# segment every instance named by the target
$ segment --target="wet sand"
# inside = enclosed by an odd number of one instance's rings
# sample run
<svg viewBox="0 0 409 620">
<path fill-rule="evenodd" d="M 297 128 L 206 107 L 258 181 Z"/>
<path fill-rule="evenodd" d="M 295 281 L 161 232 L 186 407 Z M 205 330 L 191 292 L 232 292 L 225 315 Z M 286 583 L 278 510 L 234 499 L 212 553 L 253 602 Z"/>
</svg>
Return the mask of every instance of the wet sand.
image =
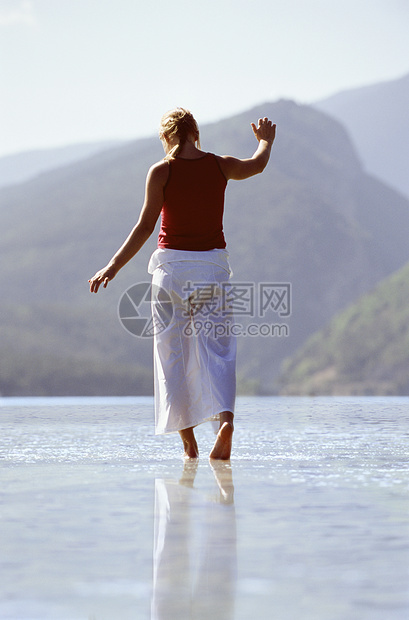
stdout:
<svg viewBox="0 0 409 620">
<path fill-rule="evenodd" d="M 215 439 L 209 424 L 196 432 L 201 453 L 200 461 L 184 463 L 178 436 L 153 437 L 151 399 L 115 401 L 0 403 L 0 525 L 0 620 L 119 620 L 188 619 L 247 620 L 251 618 L 289 620 L 403 620 L 409 617 L 409 399 L 299 399 L 239 398 L 232 460 L 228 463 L 209 463 L 207 456 Z"/>
</svg>

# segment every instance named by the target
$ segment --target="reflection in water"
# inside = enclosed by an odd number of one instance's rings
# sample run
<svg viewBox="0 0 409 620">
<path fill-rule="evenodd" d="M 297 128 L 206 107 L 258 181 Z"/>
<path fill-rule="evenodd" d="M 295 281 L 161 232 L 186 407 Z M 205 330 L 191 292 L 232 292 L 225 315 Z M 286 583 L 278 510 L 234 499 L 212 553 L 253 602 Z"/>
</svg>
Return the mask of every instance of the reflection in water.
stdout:
<svg viewBox="0 0 409 620">
<path fill-rule="evenodd" d="M 155 479 L 154 561 L 152 612 L 151 620 L 208 620 L 213 617 L 219 620 L 233 620 L 236 579 L 236 525 L 234 503 L 234 490 L 230 463 L 212 462 L 211 467 L 218 487 L 211 496 L 205 491 L 201 492 L 194 485 L 198 465 L 197 461 L 186 462 L 180 480 Z"/>
</svg>

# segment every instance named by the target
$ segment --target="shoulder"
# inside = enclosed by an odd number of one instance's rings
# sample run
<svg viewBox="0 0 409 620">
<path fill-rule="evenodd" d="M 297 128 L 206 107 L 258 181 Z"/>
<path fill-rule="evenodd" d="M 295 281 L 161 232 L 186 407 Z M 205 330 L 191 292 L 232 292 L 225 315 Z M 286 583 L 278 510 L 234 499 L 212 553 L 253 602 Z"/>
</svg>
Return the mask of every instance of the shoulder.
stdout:
<svg viewBox="0 0 409 620">
<path fill-rule="evenodd" d="M 169 168 L 170 170 L 169 162 L 165 160 L 161 160 L 156 163 L 152 165 L 149 169 L 147 177 L 147 182 L 163 185 L 165 185 L 167 181 L 169 174 Z"/>
<path fill-rule="evenodd" d="M 214 155 L 219 166 L 223 174 L 227 180 L 235 177 L 233 172 L 237 161 L 234 157 L 228 156 Z"/>
</svg>

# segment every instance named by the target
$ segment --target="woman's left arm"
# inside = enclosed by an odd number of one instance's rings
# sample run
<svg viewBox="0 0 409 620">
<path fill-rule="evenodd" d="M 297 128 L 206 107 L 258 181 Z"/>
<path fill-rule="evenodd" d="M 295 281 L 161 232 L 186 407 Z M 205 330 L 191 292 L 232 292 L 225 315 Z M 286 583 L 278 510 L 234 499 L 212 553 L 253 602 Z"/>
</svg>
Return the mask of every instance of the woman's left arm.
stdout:
<svg viewBox="0 0 409 620">
<path fill-rule="evenodd" d="M 123 244 L 104 268 L 100 270 L 89 280 L 90 288 L 90 292 L 97 293 L 100 286 L 107 287 L 109 281 L 113 279 L 122 267 L 133 258 L 151 235 L 154 229 L 163 205 L 163 192 L 169 173 L 169 166 L 167 161 L 161 161 L 150 168 L 146 181 L 145 198 L 139 219 L 135 226 Z"/>
</svg>

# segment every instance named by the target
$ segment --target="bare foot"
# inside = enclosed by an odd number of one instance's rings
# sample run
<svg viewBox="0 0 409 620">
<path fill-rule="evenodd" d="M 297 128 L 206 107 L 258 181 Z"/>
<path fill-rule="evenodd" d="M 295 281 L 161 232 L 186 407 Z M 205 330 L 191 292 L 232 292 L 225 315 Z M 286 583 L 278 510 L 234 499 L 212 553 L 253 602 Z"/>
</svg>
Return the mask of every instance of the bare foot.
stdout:
<svg viewBox="0 0 409 620">
<path fill-rule="evenodd" d="M 183 458 L 186 460 L 199 458 L 199 453 L 197 444 L 186 444 L 185 443 L 184 448 Z"/>
<path fill-rule="evenodd" d="M 183 454 L 182 458 L 186 461 L 193 460 L 195 460 L 199 458 L 199 456 L 198 452 L 195 452 L 193 455 L 191 451 L 187 452 L 185 451 Z"/>
<path fill-rule="evenodd" d="M 184 450 L 183 458 L 186 460 L 191 459 L 197 459 L 199 456 L 199 452 L 196 440 L 194 435 L 193 428 L 189 428 L 178 432 L 182 439 Z"/>
<path fill-rule="evenodd" d="M 211 452 L 210 451 L 209 459 L 225 460 L 229 460 L 231 453 L 233 430 L 234 430 L 232 422 L 224 422 L 218 432 L 215 443 Z"/>
</svg>

